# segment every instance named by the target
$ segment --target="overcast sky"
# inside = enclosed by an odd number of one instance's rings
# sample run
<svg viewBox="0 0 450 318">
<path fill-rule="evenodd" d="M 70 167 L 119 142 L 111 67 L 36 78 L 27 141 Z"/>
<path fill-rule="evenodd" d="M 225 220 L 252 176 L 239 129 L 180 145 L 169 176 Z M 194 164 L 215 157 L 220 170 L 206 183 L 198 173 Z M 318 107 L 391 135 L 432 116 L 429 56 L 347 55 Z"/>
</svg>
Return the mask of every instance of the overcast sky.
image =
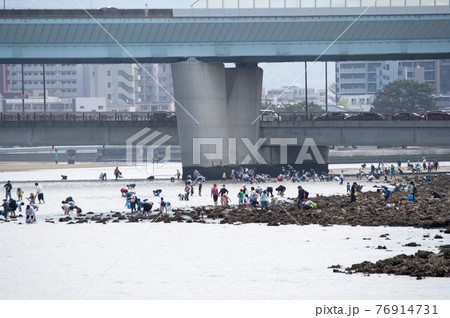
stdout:
<svg viewBox="0 0 450 318">
<path fill-rule="evenodd" d="M 149 8 L 188 8 L 196 0 L 0 0 L 2 8 L 5 2 L 7 9 L 26 9 L 30 8 L 49 9 L 55 9 L 70 8 L 77 9 L 81 7 L 94 9 L 105 6 L 113 6 L 119 8 L 145 8 L 146 3 Z M 291 85 L 302 73 L 304 69 L 304 63 L 261 63 L 258 65 L 264 69 L 264 88 L 273 88 Z M 308 86 L 312 88 L 324 88 L 325 83 L 324 74 L 324 63 L 317 63 L 314 65 L 309 65 L 308 78 Z M 328 63 L 328 83 L 329 85 L 335 81 L 334 63 Z M 304 86 L 304 78 L 302 75 L 294 85 L 300 86 Z"/>
</svg>

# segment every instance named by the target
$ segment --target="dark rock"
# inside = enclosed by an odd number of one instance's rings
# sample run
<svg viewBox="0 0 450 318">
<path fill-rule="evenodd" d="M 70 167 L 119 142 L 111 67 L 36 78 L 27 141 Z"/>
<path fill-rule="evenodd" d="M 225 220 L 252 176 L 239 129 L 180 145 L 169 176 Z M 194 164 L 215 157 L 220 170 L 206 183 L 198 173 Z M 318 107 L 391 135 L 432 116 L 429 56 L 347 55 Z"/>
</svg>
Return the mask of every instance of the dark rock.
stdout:
<svg viewBox="0 0 450 318">
<path fill-rule="evenodd" d="M 358 272 L 368 274 L 374 273 L 381 274 L 381 273 L 397 275 L 405 275 L 417 277 L 418 279 L 422 279 L 424 277 L 450 277 L 450 256 L 446 259 L 444 252 L 446 250 L 450 252 L 450 248 L 441 248 L 441 252 L 437 254 L 432 252 L 419 250 L 415 255 L 407 255 L 403 254 L 387 259 L 378 261 L 375 263 L 368 262 L 366 261 L 359 264 L 354 264 L 350 267 L 345 269 L 349 274 Z"/>
<path fill-rule="evenodd" d="M 139 222 L 139 218 L 135 216 L 130 216 L 128 219 L 127 223 L 135 223 Z"/>
<path fill-rule="evenodd" d="M 416 247 L 421 246 L 421 245 L 415 242 L 412 242 L 408 243 L 402 246 L 411 247 Z"/>
<path fill-rule="evenodd" d="M 431 252 L 420 250 L 419 250 L 416 254 L 417 257 L 422 259 L 426 259 L 432 256 L 434 254 Z"/>
</svg>

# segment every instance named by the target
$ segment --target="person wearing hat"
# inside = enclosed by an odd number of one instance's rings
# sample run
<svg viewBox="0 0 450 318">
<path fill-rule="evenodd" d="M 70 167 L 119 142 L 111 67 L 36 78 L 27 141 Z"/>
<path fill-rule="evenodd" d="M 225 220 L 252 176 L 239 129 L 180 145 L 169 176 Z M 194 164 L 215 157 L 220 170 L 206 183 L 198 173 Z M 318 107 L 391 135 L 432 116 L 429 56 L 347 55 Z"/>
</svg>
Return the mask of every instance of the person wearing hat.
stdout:
<svg viewBox="0 0 450 318">
<path fill-rule="evenodd" d="M 244 202 L 244 193 L 243 189 L 240 189 L 240 190 L 237 196 L 238 198 L 239 205 L 242 205 Z"/>
</svg>

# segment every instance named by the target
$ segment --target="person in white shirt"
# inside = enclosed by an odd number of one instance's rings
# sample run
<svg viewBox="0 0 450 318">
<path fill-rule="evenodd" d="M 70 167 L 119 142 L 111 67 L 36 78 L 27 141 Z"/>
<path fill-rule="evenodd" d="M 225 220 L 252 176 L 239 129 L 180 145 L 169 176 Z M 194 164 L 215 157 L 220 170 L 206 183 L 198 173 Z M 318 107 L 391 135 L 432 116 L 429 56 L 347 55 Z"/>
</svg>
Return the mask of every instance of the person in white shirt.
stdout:
<svg viewBox="0 0 450 318">
<path fill-rule="evenodd" d="M 45 203 L 44 196 L 43 187 L 37 183 L 35 183 L 36 189 L 36 195 L 38 198 L 39 204 L 44 203 Z"/>
<path fill-rule="evenodd" d="M 62 203 L 62 206 L 61 207 L 64 212 L 64 215 L 69 215 L 71 205 L 65 201 L 60 202 Z"/>
<path fill-rule="evenodd" d="M 26 219 L 27 223 L 31 223 L 35 221 L 35 213 L 33 207 L 32 207 L 29 205 L 27 205 L 25 211 L 26 209 Z"/>
</svg>

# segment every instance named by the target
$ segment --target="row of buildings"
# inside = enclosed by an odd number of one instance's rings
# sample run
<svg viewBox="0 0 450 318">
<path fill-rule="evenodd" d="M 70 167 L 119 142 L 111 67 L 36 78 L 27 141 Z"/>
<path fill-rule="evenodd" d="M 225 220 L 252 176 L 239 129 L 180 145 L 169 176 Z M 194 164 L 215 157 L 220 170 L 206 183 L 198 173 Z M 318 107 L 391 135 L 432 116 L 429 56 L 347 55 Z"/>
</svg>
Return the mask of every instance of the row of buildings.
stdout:
<svg viewBox="0 0 450 318">
<path fill-rule="evenodd" d="M 435 89 L 435 100 L 440 108 L 450 107 L 450 60 L 419 60 L 417 61 L 378 61 L 356 62 L 340 62 L 335 64 L 335 70 L 336 100 L 345 100 L 350 108 L 366 111 L 370 109 L 377 90 L 382 89 L 384 85 L 395 80 L 401 79 L 414 80 L 431 84 Z"/>
<path fill-rule="evenodd" d="M 40 64 L 13 64 L 0 66 L 0 91 L 3 101 L 0 111 L 33 111 L 44 111 L 44 97 L 45 99 L 45 111 L 174 111 L 172 77 L 170 64 L 93 64 L 89 65 L 71 64 L 48 64 L 44 66 Z M 45 97 L 44 94 L 44 72 L 45 74 Z M 25 98 L 22 103 L 22 94 Z"/>
<path fill-rule="evenodd" d="M 450 60 L 421 60 L 417 61 L 385 61 L 339 62 L 335 63 L 335 83 L 328 87 L 329 90 L 309 88 L 307 92 L 309 102 L 313 102 L 323 107 L 326 104 L 324 95 L 328 94 L 328 105 L 335 105 L 340 101 L 352 110 L 369 111 L 372 105 L 377 90 L 382 89 L 384 85 L 395 80 L 402 79 L 410 79 L 431 84 L 435 89 L 434 97 L 437 103 L 440 108 L 450 108 Z M 306 92 L 305 88 L 294 86 L 266 90 L 264 94 L 263 101 L 269 103 L 282 104 L 303 102 L 306 98 Z"/>
<path fill-rule="evenodd" d="M 335 87 L 334 83 L 329 86 L 327 90 L 323 89 L 308 88 L 307 91 L 304 87 L 292 86 L 285 86 L 280 88 L 276 88 L 264 90 L 264 95 L 262 99 L 263 103 L 276 104 L 284 104 L 304 102 L 308 97 L 308 102 L 312 102 L 320 106 L 324 106 L 328 103 L 330 105 L 334 105 L 336 100 Z M 328 100 L 326 100 L 326 95 L 328 95 Z"/>
<path fill-rule="evenodd" d="M 135 111 L 139 112 L 158 111 L 174 111 L 172 74 L 170 64 L 93 64 L 89 65 L 71 64 L 15 64 L 11 65 L 0 65 L 0 111 L 35 111 L 80 111 L 86 112 L 97 111 Z M 399 79 L 410 79 L 431 84 L 435 89 L 435 98 L 440 109 L 450 107 L 450 60 L 424 60 L 420 61 L 387 61 L 339 62 L 335 64 L 335 82 L 326 89 L 305 88 L 296 86 L 276 88 L 264 90 L 262 98 L 263 103 L 297 103 L 307 100 L 324 107 L 328 94 L 328 104 L 332 105 L 342 101 L 351 109 L 365 111 L 370 109 L 376 92 L 389 82 Z"/>
</svg>

